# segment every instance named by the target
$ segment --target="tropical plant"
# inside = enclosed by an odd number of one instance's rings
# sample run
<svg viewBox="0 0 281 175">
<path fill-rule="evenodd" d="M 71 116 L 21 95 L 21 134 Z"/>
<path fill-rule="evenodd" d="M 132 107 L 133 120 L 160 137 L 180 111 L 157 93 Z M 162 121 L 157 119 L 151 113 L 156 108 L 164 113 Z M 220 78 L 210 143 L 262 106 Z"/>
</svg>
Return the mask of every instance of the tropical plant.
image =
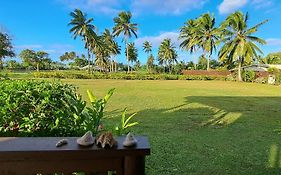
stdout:
<svg viewBox="0 0 281 175">
<path fill-rule="evenodd" d="M 103 38 L 106 48 L 105 48 L 107 51 L 110 58 L 110 63 L 111 61 L 110 67 L 110 71 L 112 71 L 113 73 L 114 67 L 115 66 L 115 73 L 117 70 L 116 63 L 114 66 L 114 63 L 118 62 L 113 58 L 117 57 L 115 56 L 121 53 L 121 51 L 120 47 L 116 41 L 115 41 L 113 36 L 109 30 L 108 29 L 104 29 L 106 30 L 104 31 L 102 37 L 103 35 Z"/>
<path fill-rule="evenodd" d="M 136 23 L 132 23 L 131 20 L 132 15 L 131 12 L 128 11 L 128 12 L 123 11 L 118 14 L 118 17 L 115 17 L 114 20 L 115 25 L 113 28 L 113 36 L 119 36 L 122 32 L 123 36 L 123 40 L 125 43 L 126 52 L 126 56 L 128 64 L 128 73 L 129 71 L 129 62 L 130 62 L 129 58 L 129 54 L 130 52 L 128 51 L 129 47 L 128 44 L 128 40 L 132 37 L 132 33 L 137 39 L 137 33 L 136 33 L 138 29 L 137 30 L 137 25 Z"/>
<path fill-rule="evenodd" d="M 107 103 L 113 94 L 115 90 L 115 88 L 112 89 L 110 89 L 106 95 L 101 99 L 97 99 L 96 95 L 95 97 L 92 91 L 88 90 L 87 91 L 88 96 L 91 104 L 91 107 L 87 107 L 88 113 L 90 117 L 86 126 L 90 127 L 94 127 L 93 133 L 98 133 L 98 128 L 100 124 L 100 122 L 104 115 L 104 110 Z"/>
<path fill-rule="evenodd" d="M 148 56 L 147 54 L 148 58 L 146 59 L 149 59 L 149 54 L 152 52 L 152 45 L 149 41 L 145 41 L 143 44 L 143 51 L 148 54 Z M 149 69 L 149 67 L 147 63 L 147 72 Z"/>
<path fill-rule="evenodd" d="M 58 58 L 60 58 L 60 61 L 64 62 L 62 61 L 66 61 L 75 60 L 73 59 L 77 58 L 77 56 L 75 52 L 73 51 L 69 52 L 66 52 Z"/>
<path fill-rule="evenodd" d="M 154 57 L 151 53 L 150 56 L 149 56 L 146 64 L 147 66 L 147 70 L 150 71 L 152 70 L 154 63 Z"/>
<path fill-rule="evenodd" d="M 87 19 L 87 14 L 83 13 L 81 10 L 77 9 L 75 9 L 74 12 L 71 12 L 70 15 L 72 18 L 69 24 L 68 25 L 72 26 L 72 27 L 69 32 L 72 33 L 73 33 L 73 38 L 76 39 L 78 35 L 79 36 L 83 38 L 82 39 L 85 43 L 85 48 L 87 49 L 88 53 L 88 70 L 89 74 L 91 71 L 91 67 L 90 69 L 91 63 L 91 56 L 90 51 L 97 46 L 100 46 L 100 40 L 98 36 L 95 31 L 96 29 L 96 27 L 92 24 L 91 23 L 93 22 L 93 18 L 91 18 Z"/>
<path fill-rule="evenodd" d="M 189 51 L 192 55 L 192 53 L 196 54 L 197 49 L 198 47 L 199 49 L 198 31 L 198 20 L 194 20 L 190 19 L 192 20 L 188 20 L 182 28 L 181 26 L 180 33 L 179 38 L 177 38 L 181 41 L 180 45 L 180 49 L 181 48 L 184 50 Z M 194 63 L 196 62 L 196 55 L 195 55 L 194 59 Z M 196 64 L 194 64 L 195 69 L 196 69 Z"/>
<path fill-rule="evenodd" d="M 137 61 L 138 53 L 138 52 L 137 48 L 136 48 L 134 43 L 128 43 L 127 46 L 128 47 L 125 52 L 126 56 L 127 54 L 128 64 L 131 62 L 132 63 Z M 129 67 L 128 69 L 128 73 L 130 71 Z"/>
<path fill-rule="evenodd" d="M 177 63 L 177 58 L 178 56 L 174 45 L 171 41 L 171 39 L 166 38 L 168 39 L 164 39 L 161 43 L 158 50 L 158 60 L 160 65 L 164 64 L 165 65 L 169 67 L 169 72 L 171 73 L 173 63 Z"/>
<path fill-rule="evenodd" d="M 22 60 L 24 65 L 27 67 L 31 66 L 35 68 L 38 72 L 40 69 L 40 63 L 45 60 L 48 59 L 49 55 L 49 54 L 44 51 L 40 51 L 36 52 L 34 50 L 26 49 L 24 50 L 22 50 L 20 54 L 19 55 L 19 56 Z"/>
<path fill-rule="evenodd" d="M 209 70 L 210 66 L 210 58 L 213 53 L 216 49 L 216 48 L 220 41 L 221 31 L 221 29 L 215 27 L 215 18 L 212 14 L 212 17 L 209 13 L 205 13 L 207 14 L 204 14 L 198 18 L 198 32 L 196 33 L 198 36 L 196 39 L 200 46 L 203 50 L 204 54 L 208 54 L 207 57 L 207 70 Z"/>
<path fill-rule="evenodd" d="M 11 38 L 8 35 L 8 34 L 0 32 L 0 69 L 4 68 L 3 67 L 3 59 L 6 57 L 13 57 L 15 56 L 15 52 L 13 51 L 13 47 L 11 42 Z"/>
<path fill-rule="evenodd" d="M 237 62 L 238 64 L 238 80 L 242 82 L 241 68 L 244 63 L 249 63 L 258 58 L 258 52 L 262 54 L 263 53 L 259 47 L 254 43 L 266 44 L 266 41 L 260 38 L 252 35 L 258 30 L 258 28 L 269 20 L 266 20 L 250 28 L 248 26 L 248 13 L 244 14 L 238 11 L 228 16 L 226 20 L 222 25 L 223 32 L 224 38 L 224 44 L 218 54 L 221 61 L 227 61 L 228 63 Z"/>
<path fill-rule="evenodd" d="M 121 123 L 120 121 L 119 125 L 114 128 L 114 132 L 118 135 L 123 135 L 128 133 L 130 128 L 134 126 L 139 124 L 138 122 L 134 122 L 130 123 L 130 120 L 137 114 L 135 113 L 132 114 L 128 117 L 126 116 L 127 108 L 125 108 L 122 113 L 121 116 Z"/>
</svg>

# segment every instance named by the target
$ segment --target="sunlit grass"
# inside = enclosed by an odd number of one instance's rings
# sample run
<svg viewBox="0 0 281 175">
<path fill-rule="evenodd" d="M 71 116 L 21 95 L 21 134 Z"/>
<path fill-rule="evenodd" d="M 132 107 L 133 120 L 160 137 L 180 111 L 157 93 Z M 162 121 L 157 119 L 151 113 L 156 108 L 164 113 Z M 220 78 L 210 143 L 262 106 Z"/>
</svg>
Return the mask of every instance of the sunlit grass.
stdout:
<svg viewBox="0 0 281 175">
<path fill-rule="evenodd" d="M 247 175 L 252 174 L 281 174 L 281 170 L 280 165 L 281 161 L 280 145 L 281 135 L 277 134 L 274 130 L 280 126 L 281 118 L 281 87 L 260 84 L 216 81 L 137 81 L 115 80 L 62 80 L 65 82 L 77 85 L 81 94 L 86 98 L 86 89 L 92 89 L 97 96 L 103 96 L 110 88 L 115 87 L 116 91 L 106 109 L 106 117 L 110 118 L 105 123 L 105 125 L 114 123 L 118 120 L 122 110 L 127 106 L 129 113 L 138 112 L 134 119 L 141 123 L 133 129 L 135 133 L 148 136 L 151 144 L 152 154 L 147 158 L 146 167 L 147 174 L 163 175 L 178 174 L 209 174 L 222 175 L 229 174 L 238 175 L 243 174 Z"/>
</svg>

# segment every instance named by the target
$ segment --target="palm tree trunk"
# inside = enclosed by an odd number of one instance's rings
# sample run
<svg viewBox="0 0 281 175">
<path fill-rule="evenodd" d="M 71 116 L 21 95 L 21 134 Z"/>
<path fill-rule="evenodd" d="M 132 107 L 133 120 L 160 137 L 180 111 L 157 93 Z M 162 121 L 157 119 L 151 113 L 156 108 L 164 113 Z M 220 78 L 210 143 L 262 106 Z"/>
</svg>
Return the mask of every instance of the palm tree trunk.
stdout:
<svg viewBox="0 0 281 175">
<path fill-rule="evenodd" d="M 89 75 L 91 71 L 90 67 L 91 65 L 91 61 L 90 52 L 88 48 L 88 73 Z"/>
<path fill-rule="evenodd" d="M 210 67 L 210 54 L 207 59 L 207 71 L 209 71 Z"/>
<path fill-rule="evenodd" d="M 36 63 L 37 67 L 37 72 L 39 72 L 39 63 Z"/>
<path fill-rule="evenodd" d="M 196 60 L 196 49 L 194 49 L 194 67 L 195 71 L 197 67 Z"/>
<path fill-rule="evenodd" d="M 128 48 L 127 39 L 125 40 L 126 50 L 126 54 L 128 66 L 128 72 L 127 73 L 131 72 L 130 71 L 129 61 L 129 57 Z"/>
<path fill-rule="evenodd" d="M 238 81 L 242 81 L 241 70 L 241 61 L 239 61 L 238 68 Z"/>
</svg>

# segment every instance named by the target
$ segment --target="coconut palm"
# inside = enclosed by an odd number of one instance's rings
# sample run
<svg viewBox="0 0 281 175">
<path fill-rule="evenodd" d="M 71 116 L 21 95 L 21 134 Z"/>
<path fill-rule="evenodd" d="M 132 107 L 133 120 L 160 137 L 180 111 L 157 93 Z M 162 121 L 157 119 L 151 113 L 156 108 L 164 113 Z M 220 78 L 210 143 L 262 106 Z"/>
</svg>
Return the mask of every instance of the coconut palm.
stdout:
<svg viewBox="0 0 281 175">
<path fill-rule="evenodd" d="M 153 52 L 152 51 L 152 45 L 149 41 L 145 41 L 143 44 L 143 51 L 148 54 L 147 56 L 149 57 L 149 53 Z M 147 64 L 147 72 L 149 70 L 149 66 Z"/>
<path fill-rule="evenodd" d="M 91 54 L 90 56 L 91 45 L 98 39 L 96 32 L 95 34 L 96 27 L 92 24 L 93 20 L 93 18 L 91 18 L 87 19 L 87 14 L 83 13 L 81 10 L 77 9 L 75 9 L 74 12 L 71 12 L 70 15 L 72 18 L 69 24 L 68 25 L 72 26 L 72 27 L 69 32 L 72 33 L 73 33 L 73 38 L 76 39 L 78 35 L 79 36 L 83 38 L 82 39 L 85 43 L 85 48 L 87 49 L 88 53 L 88 72 L 90 73 Z"/>
<path fill-rule="evenodd" d="M 105 42 L 106 49 L 109 53 L 110 60 L 111 64 L 110 66 L 110 70 L 113 71 L 114 67 L 114 62 L 115 64 L 115 71 L 117 70 L 116 65 L 116 60 L 112 60 L 114 59 L 110 57 L 115 57 L 117 55 L 121 53 L 121 51 L 119 50 L 121 50 L 119 45 L 118 44 L 114 39 L 113 35 L 111 33 L 108 29 L 104 29 L 106 30 L 104 31 L 102 37 L 103 35 L 104 44 Z"/>
<path fill-rule="evenodd" d="M 158 54 L 158 58 L 159 64 L 163 64 L 167 66 L 169 66 L 169 71 L 171 74 L 172 66 L 176 61 L 177 63 L 177 53 L 175 49 L 176 47 L 174 45 L 171 41 L 171 39 L 167 39 L 169 38 L 163 40 L 159 47 Z"/>
<path fill-rule="evenodd" d="M 128 45 L 128 41 L 132 36 L 133 34 L 137 39 L 137 25 L 136 23 L 132 23 L 131 20 L 132 15 L 131 12 L 127 12 L 123 11 L 118 14 L 118 17 L 115 17 L 114 20 L 115 25 L 113 28 L 113 36 L 118 36 L 121 34 L 123 34 L 123 40 L 125 43 L 126 52 L 126 56 L 128 63 L 128 73 L 129 71 L 129 55 L 128 49 L 130 48 L 126 45 Z"/>
<path fill-rule="evenodd" d="M 227 60 L 228 63 L 238 62 L 238 80 L 242 82 L 241 71 L 241 66 L 245 63 L 249 63 L 258 58 L 258 52 L 262 54 L 264 53 L 261 50 L 256 44 L 257 43 L 262 44 L 266 44 L 266 41 L 258 37 L 252 35 L 257 31 L 259 27 L 268 21 L 268 19 L 254 26 L 249 28 L 247 22 L 248 24 L 248 13 L 244 14 L 238 11 L 228 16 L 226 20 L 222 25 L 224 38 L 224 44 L 219 52 L 219 60 L 223 61 Z"/>
<path fill-rule="evenodd" d="M 216 47 L 219 43 L 221 34 L 220 28 L 216 28 L 215 25 L 215 18 L 212 14 L 212 16 L 208 13 L 204 14 L 198 19 L 198 34 L 197 32 L 198 37 L 196 37 L 197 42 L 199 45 L 203 50 L 204 54 L 208 54 L 207 57 L 207 70 L 209 70 L 210 64 L 210 58 L 213 53 L 216 49 Z"/>
<path fill-rule="evenodd" d="M 153 67 L 154 61 L 154 57 L 151 53 L 147 60 L 147 64 L 146 62 L 147 66 L 147 68 L 150 72 Z"/>
<path fill-rule="evenodd" d="M 132 63 L 137 61 L 138 54 L 138 52 L 137 48 L 136 48 L 134 43 L 128 43 L 127 46 L 128 47 L 125 52 L 126 55 L 128 55 L 128 63 L 132 62 L 130 63 L 134 64 Z M 128 73 L 130 70 L 128 66 L 128 68 Z"/>
<path fill-rule="evenodd" d="M 192 55 L 192 53 L 196 53 L 197 48 L 199 47 L 198 32 L 198 26 L 197 28 L 198 23 L 197 20 L 191 20 L 193 19 L 189 20 L 185 23 L 185 25 L 180 30 L 180 34 L 178 39 L 182 41 L 180 44 L 180 48 L 181 48 L 184 50 L 189 51 Z M 196 62 L 196 55 L 194 58 L 194 63 Z M 196 69 L 196 64 L 194 64 L 195 69 Z"/>
</svg>

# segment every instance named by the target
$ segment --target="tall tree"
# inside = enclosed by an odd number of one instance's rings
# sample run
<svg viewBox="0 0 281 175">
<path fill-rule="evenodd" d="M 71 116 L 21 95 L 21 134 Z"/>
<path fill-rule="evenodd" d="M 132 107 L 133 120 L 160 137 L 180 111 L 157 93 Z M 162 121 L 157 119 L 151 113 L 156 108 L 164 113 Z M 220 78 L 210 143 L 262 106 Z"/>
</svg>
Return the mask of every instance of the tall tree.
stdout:
<svg viewBox="0 0 281 175">
<path fill-rule="evenodd" d="M 149 55 L 152 51 L 152 45 L 149 41 L 145 41 L 143 44 L 143 50 L 146 54 L 147 52 L 147 59 L 149 59 Z M 147 72 L 149 70 L 149 66 L 147 64 Z"/>
<path fill-rule="evenodd" d="M 268 19 L 252 27 L 248 28 L 248 13 L 244 14 L 239 11 L 228 16 L 226 20 L 222 25 L 224 38 L 224 44 L 219 52 L 219 60 L 223 61 L 227 60 L 228 63 L 238 62 L 238 80 L 242 82 L 241 71 L 241 67 L 245 62 L 248 63 L 253 61 L 253 60 L 258 58 L 258 52 L 262 54 L 264 53 L 261 50 L 256 44 L 257 43 L 262 44 L 266 44 L 266 41 L 258 37 L 252 35 L 257 31 L 259 27 L 268 21 Z"/>
<path fill-rule="evenodd" d="M 198 31 L 198 42 L 201 47 L 203 50 L 204 54 L 208 54 L 207 57 L 207 70 L 209 70 L 210 66 L 210 58 L 213 53 L 216 49 L 216 47 L 219 43 L 221 34 L 220 28 L 216 28 L 215 25 L 215 18 L 212 14 L 212 16 L 208 13 L 204 14 L 197 20 L 199 20 Z"/>
<path fill-rule="evenodd" d="M 110 71 L 113 71 L 114 67 L 114 61 L 115 63 L 115 71 L 117 70 L 116 65 L 116 60 L 114 60 L 115 56 L 121 53 L 121 51 L 120 47 L 116 41 L 115 41 L 113 36 L 109 30 L 108 29 L 104 29 L 106 30 L 104 31 L 102 37 L 103 35 L 103 38 L 106 48 L 105 48 L 107 51 L 110 58 L 110 63 L 111 61 L 110 67 Z"/>
<path fill-rule="evenodd" d="M 85 43 L 85 48 L 87 49 L 88 53 L 88 71 L 90 74 L 91 70 L 90 68 L 91 64 L 91 55 L 90 53 L 91 49 L 95 43 L 96 42 L 98 41 L 98 37 L 96 33 L 95 34 L 96 27 L 92 24 L 93 20 L 93 18 L 91 18 L 87 19 L 87 14 L 83 13 L 81 10 L 77 9 L 75 9 L 74 12 L 71 12 L 70 15 L 72 18 L 69 24 L 67 24 L 73 27 L 70 29 L 70 33 L 73 33 L 73 38 L 76 39 L 78 35 L 79 36 L 83 38 L 82 39 Z"/>
<path fill-rule="evenodd" d="M 40 51 L 36 52 L 34 50 L 26 49 L 24 51 L 23 49 L 19 55 L 19 57 L 23 60 L 23 64 L 27 67 L 31 66 L 37 70 L 38 72 L 40 69 L 40 63 L 45 60 L 48 59 L 49 55 L 49 54 L 44 51 Z"/>
<path fill-rule="evenodd" d="M 163 40 L 159 47 L 158 54 L 158 58 L 159 64 L 163 64 L 167 66 L 169 66 L 169 70 L 170 74 L 172 70 L 172 66 L 176 61 L 177 63 L 177 57 L 178 57 L 177 53 L 175 49 L 176 48 L 172 42 L 171 43 L 171 39 L 167 39 L 169 38 Z"/>
<path fill-rule="evenodd" d="M 128 47 L 125 52 L 125 53 L 128 57 L 128 64 L 131 62 L 132 63 L 137 61 L 138 53 L 138 52 L 137 48 L 136 48 L 134 43 L 128 43 L 127 47 Z M 128 66 L 128 68 L 128 73 L 130 70 Z"/>
<path fill-rule="evenodd" d="M 137 33 L 136 33 L 138 29 L 136 23 L 132 23 L 131 20 L 132 15 L 131 12 L 127 12 L 123 11 L 118 14 L 118 17 L 115 17 L 114 20 L 115 25 L 113 28 L 113 36 L 118 36 L 121 34 L 123 34 L 123 40 L 125 43 L 126 52 L 126 56 L 128 64 L 128 73 L 129 71 L 129 50 L 128 52 L 129 47 L 127 46 L 128 44 L 128 40 L 132 37 L 132 33 L 137 39 Z"/>
<path fill-rule="evenodd" d="M 194 20 L 190 19 L 192 20 L 188 20 L 183 27 L 181 27 L 180 31 L 179 40 L 181 40 L 180 47 L 181 48 L 184 50 L 189 51 L 192 55 L 192 53 L 196 54 L 197 48 L 199 47 L 198 30 L 198 20 Z M 196 56 L 195 54 L 194 59 L 194 66 L 196 70 Z"/>
<path fill-rule="evenodd" d="M 148 71 L 151 71 L 153 67 L 154 63 L 154 57 L 151 53 L 147 60 L 147 63 L 146 63 Z"/>
<path fill-rule="evenodd" d="M 62 55 L 59 57 L 62 62 L 64 61 L 68 61 L 73 60 L 76 58 L 77 58 L 77 56 L 75 52 L 73 51 L 69 52 L 66 52 Z"/>
<path fill-rule="evenodd" d="M 15 56 L 15 52 L 13 51 L 13 47 L 11 42 L 11 38 L 8 35 L 8 34 L 0 32 L 0 71 L 3 67 L 3 59 L 6 57 L 13 57 Z"/>
</svg>

